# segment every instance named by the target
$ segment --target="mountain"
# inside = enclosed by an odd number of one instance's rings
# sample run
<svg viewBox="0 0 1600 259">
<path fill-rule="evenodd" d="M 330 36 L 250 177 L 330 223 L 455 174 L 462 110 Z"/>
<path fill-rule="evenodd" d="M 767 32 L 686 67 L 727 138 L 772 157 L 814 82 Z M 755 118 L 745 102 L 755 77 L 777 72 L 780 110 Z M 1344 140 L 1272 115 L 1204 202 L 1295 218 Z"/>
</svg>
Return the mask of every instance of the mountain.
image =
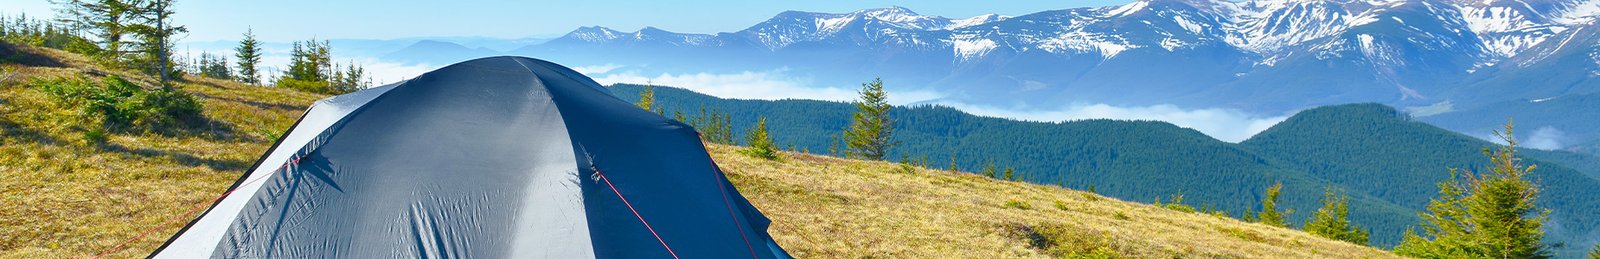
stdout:
<svg viewBox="0 0 1600 259">
<path fill-rule="evenodd" d="M 735 146 L 711 144 L 706 149 L 741 193 L 773 220 L 771 235 L 790 252 L 798 257 L 936 257 L 954 255 L 981 257 L 1105 256 L 1124 257 L 1305 257 L 1384 258 L 1395 256 L 1384 251 L 1313 236 L 1303 232 L 1131 202 L 1056 187 L 990 179 L 969 174 L 788 152 L 783 153 L 784 161 L 759 160 L 742 155 Z M 288 89 L 250 85 L 189 75 L 174 83 L 175 88 L 198 97 L 205 107 L 206 126 L 172 132 L 102 132 L 105 144 L 93 144 L 95 123 L 78 121 L 78 108 L 60 104 L 34 84 L 53 78 L 94 77 L 104 73 L 119 75 L 148 86 L 156 80 L 134 72 L 99 66 L 89 58 L 59 51 L 0 42 L 0 54 L 10 58 L 0 83 L 0 155 L 1 198 L 14 208 L 0 211 L 0 258 L 51 258 L 105 256 L 124 259 L 146 255 L 183 226 L 182 222 L 228 188 L 314 100 L 327 97 Z"/>
<path fill-rule="evenodd" d="M 420 40 L 406 47 L 384 55 L 378 58 L 390 61 L 399 61 L 405 63 L 427 63 L 436 60 L 468 60 L 478 58 L 498 55 L 498 51 L 480 47 L 478 48 L 471 48 L 458 44 L 450 42 L 434 40 Z"/>
<path fill-rule="evenodd" d="M 1352 104 L 1308 109 L 1239 144 L 1227 143 L 1164 122 L 1097 120 L 1061 122 L 1027 122 L 970 115 L 953 109 L 934 106 L 899 107 L 890 113 L 895 120 L 895 140 L 902 144 L 890 150 L 889 161 L 903 160 L 965 171 L 979 171 L 988 165 L 1016 168 L 1019 180 L 1088 190 L 1124 200 L 1150 202 L 1181 193 L 1188 202 L 1238 215 L 1257 209 L 1263 190 L 1277 181 L 1285 184 L 1282 207 L 1302 212 L 1314 211 L 1324 186 L 1348 189 L 1353 197 L 1351 219 L 1371 229 L 1374 246 L 1396 245 L 1405 229 L 1417 226 L 1417 215 L 1436 194 L 1436 183 L 1445 179 L 1449 168 L 1477 169 L 1488 162 L 1478 151 L 1495 144 L 1419 122 L 1392 108 L 1378 104 Z M 769 130 L 778 145 L 818 154 L 837 153 L 836 135 L 848 124 L 854 107 L 847 103 L 801 100 L 774 101 L 722 99 L 676 88 L 656 86 L 656 104 L 667 115 L 696 118 L 702 109 L 729 114 L 735 132 L 744 132 L 760 118 L 766 118 Z M 1600 195 L 1600 171 L 1588 154 L 1532 150 L 1522 151 L 1528 163 L 1539 165 L 1535 178 L 1545 187 L 1540 205 L 1552 210 L 1548 242 L 1568 244 L 1563 253 L 1575 253 L 1600 235 L 1600 217 L 1600 201 L 1584 198 Z M 642 86 L 620 84 L 610 87 L 618 97 L 636 99 Z M 1291 222 L 1303 222 L 1309 213 L 1290 213 Z"/>
<path fill-rule="evenodd" d="M 1600 52 L 1600 0 L 1523 1 L 1519 0 L 1350 0 L 1328 1 L 1278 0 L 1140 0 L 1125 5 L 1052 10 L 1012 17 L 989 15 L 960 19 L 918 14 L 902 6 L 842 13 L 784 12 L 740 31 L 709 34 L 677 33 L 650 27 L 629 33 L 602 27 L 583 27 L 548 43 L 524 47 L 508 53 L 545 57 L 571 64 L 615 65 L 640 73 L 733 73 L 751 71 L 781 71 L 817 85 L 852 85 L 871 78 L 883 78 L 892 91 L 933 91 L 946 96 L 937 101 L 1005 107 L 1050 108 L 1072 103 L 1135 106 L 1170 104 L 1190 108 L 1231 108 L 1259 114 L 1279 114 L 1326 105 L 1374 102 L 1400 107 L 1445 107 L 1432 113 L 1457 113 L 1461 116 L 1486 116 L 1479 108 L 1499 102 L 1540 99 L 1600 92 L 1600 62 L 1592 58 Z M 1465 132 L 1498 124 L 1448 125 L 1449 129 Z M 1538 123 L 1572 125 L 1583 118 L 1566 117 Z M 1565 131 L 1594 135 L 1594 128 L 1560 128 Z"/>
</svg>

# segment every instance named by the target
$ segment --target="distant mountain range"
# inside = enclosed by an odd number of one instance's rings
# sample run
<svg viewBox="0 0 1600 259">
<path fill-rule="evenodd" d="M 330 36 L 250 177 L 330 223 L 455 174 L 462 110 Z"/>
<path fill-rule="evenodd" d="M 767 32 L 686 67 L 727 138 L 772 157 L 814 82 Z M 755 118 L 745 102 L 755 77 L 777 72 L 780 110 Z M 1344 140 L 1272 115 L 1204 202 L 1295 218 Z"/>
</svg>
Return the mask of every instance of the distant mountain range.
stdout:
<svg viewBox="0 0 1600 259">
<path fill-rule="evenodd" d="M 881 76 L 892 90 L 930 90 L 945 94 L 943 101 L 1001 106 L 1047 108 L 1073 103 L 1140 105 L 1172 104 L 1191 108 L 1231 108 L 1272 115 L 1329 104 L 1376 102 L 1407 108 L 1427 122 L 1430 116 L 1481 117 L 1502 104 L 1568 98 L 1600 91 L 1600 22 L 1600 0 L 1346 0 L 1324 1 L 1294 0 L 1143 0 L 1124 5 L 1046 11 L 1014 17 L 988 15 L 959 19 L 918 14 L 903 7 L 862 10 L 843 14 L 787 11 L 740 31 L 711 34 L 677 33 L 651 27 L 632 32 L 585 26 L 553 40 L 500 52 L 444 42 L 425 42 L 385 55 L 386 59 L 414 63 L 443 64 L 478 56 L 509 54 L 540 57 L 572 65 L 619 65 L 652 73 L 740 72 L 778 69 L 816 79 L 818 84 L 849 86 Z M 1552 119 L 1521 121 L 1531 128 L 1554 127 L 1575 136 L 1565 147 L 1600 140 L 1600 130 L 1570 127 L 1596 119 L 1499 112 L 1493 114 Z M 1506 117 L 1488 120 L 1439 119 L 1441 126 L 1473 135 L 1484 135 Z M 1541 110 L 1591 107 L 1595 105 L 1569 105 Z"/>
</svg>

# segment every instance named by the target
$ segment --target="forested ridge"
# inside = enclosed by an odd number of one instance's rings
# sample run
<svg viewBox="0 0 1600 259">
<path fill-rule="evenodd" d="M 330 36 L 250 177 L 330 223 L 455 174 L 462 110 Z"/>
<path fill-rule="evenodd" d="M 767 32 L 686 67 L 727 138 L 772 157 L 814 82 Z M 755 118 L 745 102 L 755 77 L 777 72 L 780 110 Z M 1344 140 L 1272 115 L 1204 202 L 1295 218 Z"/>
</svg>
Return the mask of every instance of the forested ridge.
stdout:
<svg viewBox="0 0 1600 259">
<path fill-rule="evenodd" d="M 982 172 L 986 167 L 1015 168 L 1017 180 L 1072 188 L 1140 202 L 1156 202 L 1179 194 L 1190 207 L 1219 210 L 1238 217 L 1259 209 L 1263 191 L 1277 181 L 1285 185 L 1280 206 L 1293 211 L 1287 216 L 1292 226 L 1301 226 L 1317 207 L 1325 186 L 1338 186 L 1351 194 L 1351 220 L 1372 230 L 1372 244 L 1385 248 L 1398 243 L 1404 230 L 1417 226 L 1417 214 L 1437 192 L 1436 183 L 1448 177 L 1449 168 L 1477 169 L 1486 163 L 1478 151 L 1494 144 L 1416 121 L 1392 108 L 1378 104 L 1350 104 L 1307 110 L 1254 137 L 1238 144 L 1219 141 L 1194 130 L 1154 121 L 1083 120 L 1066 122 L 1030 122 L 971 115 L 952 108 L 936 106 L 894 107 L 896 145 L 885 159 L 948 169 L 953 164 L 959 171 Z M 661 113 L 692 118 L 704 114 L 727 114 L 733 132 L 744 132 L 760 117 L 765 117 L 772 138 L 782 147 L 819 154 L 837 154 L 839 133 L 849 124 L 854 107 L 850 103 L 809 100 L 742 100 L 717 98 L 677 88 L 655 86 L 655 102 Z M 1600 180 L 1560 164 L 1541 159 L 1579 163 L 1595 160 L 1590 155 L 1550 151 L 1528 150 L 1529 161 L 1540 166 L 1535 175 L 1547 188 L 1540 204 L 1552 210 L 1549 242 L 1572 242 L 1568 248 L 1588 247 L 1598 219 L 1585 215 L 1600 215 L 1600 203 L 1586 197 L 1600 197 Z M 637 100 L 641 86 L 621 84 L 611 87 L 615 95 L 626 100 Z M 1590 165 L 1579 165 L 1575 168 L 1595 168 Z"/>
</svg>

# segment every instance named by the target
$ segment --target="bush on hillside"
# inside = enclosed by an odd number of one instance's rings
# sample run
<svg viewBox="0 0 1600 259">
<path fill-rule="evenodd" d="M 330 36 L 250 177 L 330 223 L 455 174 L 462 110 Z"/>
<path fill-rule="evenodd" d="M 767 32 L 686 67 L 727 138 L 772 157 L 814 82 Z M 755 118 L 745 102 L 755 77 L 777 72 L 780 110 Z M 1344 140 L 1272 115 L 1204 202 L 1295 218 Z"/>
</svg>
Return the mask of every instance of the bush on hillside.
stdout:
<svg viewBox="0 0 1600 259">
<path fill-rule="evenodd" d="M 97 82 L 81 79 L 58 79 L 38 81 L 33 83 L 36 88 L 48 94 L 64 105 L 80 109 L 80 114 L 99 120 L 103 128 L 116 131 L 132 131 L 157 132 L 179 127 L 196 125 L 202 121 L 202 105 L 189 94 L 177 90 L 163 89 L 147 90 L 131 82 L 115 76 L 109 76 Z"/>
</svg>

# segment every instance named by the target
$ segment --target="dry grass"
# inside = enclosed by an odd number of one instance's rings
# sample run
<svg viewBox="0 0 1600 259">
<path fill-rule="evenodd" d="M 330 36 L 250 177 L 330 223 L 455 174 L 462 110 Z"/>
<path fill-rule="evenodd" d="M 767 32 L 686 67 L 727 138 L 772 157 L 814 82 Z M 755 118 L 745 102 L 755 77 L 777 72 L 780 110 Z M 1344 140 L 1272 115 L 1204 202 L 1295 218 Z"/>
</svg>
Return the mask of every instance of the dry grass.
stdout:
<svg viewBox="0 0 1600 259">
<path fill-rule="evenodd" d="M 1205 214 L 1183 212 L 1055 187 L 994 180 L 972 174 L 924 169 L 905 174 L 897 164 L 788 153 L 785 162 L 761 160 L 737 154 L 738 147 L 715 145 L 709 149 L 741 192 L 774 221 L 770 231 L 787 250 L 801 258 L 850 258 L 873 257 L 909 258 L 1120 257 L 1149 258 L 1165 257 L 1280 258 L 1367 258 L 1395 256 L 1380 250 L 1312 236 L 1306 233 Z"/>
<path fill-rule="evenodd" d="M 899 165 L 787 153 L 783 162 L 754 159 L 736 153 L 736 147 L 712 145 L 710 151 L 741 191 L 775 221 L 770 232 L 794 255 L 805 258 L 909 257 L 913 258 L 1080 257 L 1393 257 L 1384 251 L 1312 237 L 1304 233 L 1197 213 L 1184 213 L 1060 188 L 992 180 L 973 175 L 921 169 L 907 173 Z M 110 134 L 108 144 L 89 144 L 75 110 L 52 103 L 42 92 L 24 86 L 29 79 L 114 74 L 149 84 L 151 78 L 97 67 L 80 56 L 47 49 L 15 47 L 46 61 L 6 64 L 6 74 L 0 74 L 0 205 L 0 258 L 48 258 L 93 256 L 156 226 L 154 231 L 111 257 L 144 257 L 188 220 L 162 226 L 177 216 L 208 203 L 230 185 L 319 95 L 198 78 L 179 87 L 202 98 L 208 127 L 181 134 Z"/>
<path fill-rule="evenodd" d="M 22 46 L 0 46 L 21 51 L 12 56 L 31 56 L 6 65 L 0 83 L 0 203 L 6 208 L 0 211 L 0 258 L 48 258 L 93 256 L 196 207 L 206 205 L 233 182 L 308 105 L 321 96 L 196 77 L 178 85 L 179 89 L 196 94 L 205 107 L 206 126 L 186 132 L 165 134 L 110 133 L 105 144 L 92 144 L 84 134 L 95 126 L 86 124 L 75 108 L 59 106 L 44 93 L 26 86 L 27 81 L 48 78 L 84 77 L 94 79 L 104 75 L 117 75 L 147 86 L 154 84 L 151 78 L 124 71 L 99 67 L 81 56 L 55 50 Z M 186 219 L 158 229 L 113 256 L 118 257 L 144 257 L 185 223 Z"/>
</svg>

